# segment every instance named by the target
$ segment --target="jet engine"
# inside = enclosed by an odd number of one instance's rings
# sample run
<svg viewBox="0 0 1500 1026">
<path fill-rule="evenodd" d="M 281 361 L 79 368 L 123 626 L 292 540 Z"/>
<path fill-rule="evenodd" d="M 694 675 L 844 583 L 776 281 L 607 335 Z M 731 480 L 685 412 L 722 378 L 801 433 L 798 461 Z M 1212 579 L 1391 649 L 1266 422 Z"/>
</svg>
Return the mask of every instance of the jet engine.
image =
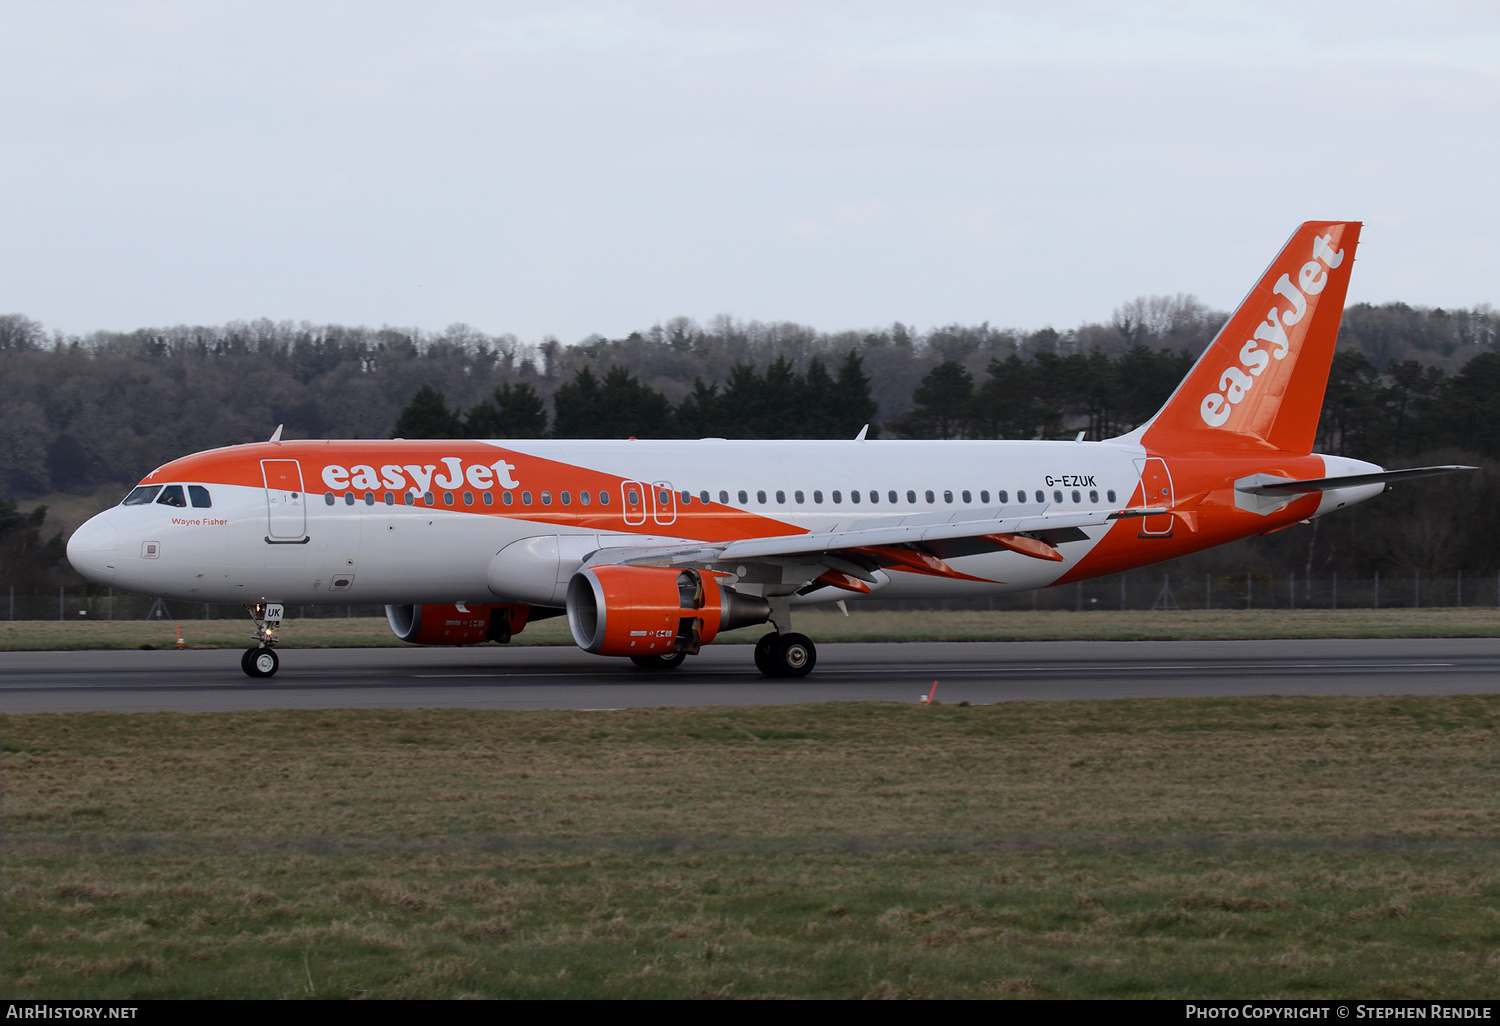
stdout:
<svg viewBox="0 0 1500 1026">
<path fill-rule="evenodd" d="M 582 569 L 570 579 L 566 602 L 569 627 L 578 647 L 595 654 L 641 658 L 675 653 L 696 654 L 701 645 L 709 643 L 721 631 L 766 622 L 770 617 L 770 605 L 764 598 L 743 595 L 717 581 L 714 575 L 696 570 L 608 565 Z"/>
<path fill-rule="evenodd" d="M 385 607 L 388 622 L 394 634 L 402 641 L 421 645 L 456 646 L 480 644 L 490 641 L 505 643 L 522 630 L 530 618 L 531 608 L 526 605 L 427 604 L 423 605 L 389 605 Z"/>
</svg>

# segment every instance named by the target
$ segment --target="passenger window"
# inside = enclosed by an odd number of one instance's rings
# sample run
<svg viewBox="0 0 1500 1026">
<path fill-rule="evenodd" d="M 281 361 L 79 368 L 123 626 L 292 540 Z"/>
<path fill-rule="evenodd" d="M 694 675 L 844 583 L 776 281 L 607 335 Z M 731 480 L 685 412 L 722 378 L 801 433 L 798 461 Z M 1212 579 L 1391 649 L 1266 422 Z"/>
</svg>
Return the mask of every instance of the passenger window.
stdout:
<svg viewBox="0 0 1500 1026">
<path fill-rule="evenodd" d="M 963 503 L 967 504 L 972 502 L 971 492 L 965 489 L 961 494 L 961 496 Z"/>
<path fill-rule="evenodd" d="M 394 494 L 388 491 L 383 494 L 383 501 L 385 505 L 390 506 L 394 505 Z"/>
<path fill-rule="evenodd" d="M 451 507 L 454 503 L 454 493 L 445 490 L 443 498 L 444 504 Z"/>
<path fill-rule="evenodd" d="M 815 504 L 821 504 L 823 501 L 823 493 L 819 490 L 814 490 L 813 495 L 813 500 Z"/>
<path fill-rule="evenodd" d="M 1063 500 L 1063 493 L 1059 490 L 1054 490 L 1053 495 L 1053 501 L 1060 504 Z"/>
<path fill-rule="evenodd" d="M 344 498 L 345 504 L 351 506 L 353 505 L 355 500 L 353 491 L 345 493 Z"/>
<path fill-rule="evenodd" d="M 897 503 L 899 501 L 898 494 L 895 490 L 888 491 L 888 501 L 893 504 Z"/>
<path fill-rule="evenodd" d="M 156 503 L 176 507 L 186 507 L 187 502 L 184 496 L 182 485 L 170 485 L 164 487 Z"/>
<path fill-rule="evenodd" d="M 462 493 L 463 502 L 465 506 L 472 506 L 474 502 L 474 497 L 473 493 L 469 491 L 466 491 Z"/>
<path fill-rule="evenodd" d="M 191 505 L 196 508 L 211 508 L 212 504 L 209 492 L 207 488 L 199 485 L 188 485 L 188 493 L 191 501 Z"/>
<path fill-rule="evenodd" d="M 951 504 L 954 500 L 952 490 L 945 490 L 943 494 L 945 503 Z"/>
<path fill-rule="evenodd" d="M 765 504 L 766 500 L 766 493 L 763 489 L 757 492 L 757 500 L 761 505 Z"/>
<path fill-rule="evenodd" d="M 711 501 L 710 493 L 706 490 L 702 490 L 699 494 L 699 499 L 702 504 L 706 505 L 710 503 Z"/>
<path fill-rule="evenodd" d="M 1097 490 L 1090 490 L 1089 495 L 1090 503 L 1095 504 L 1099 503 L 1099 495 Z"/>
<path fill-rule="evenodd" d="M 689 491 L 684 490 L 680 494 L 681 500 L 684 505 L 691 505 L 693 497 Z"/>
<path fill-rule="evenodd" d="M 997 494 L 997 499 L 999 503 L 1003 505 L 1008 504 L 1009 500 L 1008 492 L 1004 490 L 1000 490 Z"/>
<path fill-rule="evenodd" d="M 1039 503 L 1045 502 L 1045 495 L 1043 491 L 1037 490 L 1035 493 L 1035 501 Z"/>
<path fill-rule="evenodd" d="M 403 500 L 405 505 L 410 506 L 414 505 L 416 500 L 415 493 L 408 491 L 403 494 Z"/>
<path fill-rule="evenodd" d="M 658 505 L 660 509 L 665 510 L 670 509 L 672 502 L 670 492 L 663 490 L 658 493 Z"/>
<path fill-rule="evenodd" d="M 794 491 L 794 499 L 796 503 L 803 504 L 805 500 L 804 493 L 800 490 Z"/>
<path fill-rule="evenodd" d="M 869 492 L 869 501 L 872 503 L 879 503 L 879 493 L 876 489 Z"/>
<path fill-rule="evenodd" d="M 917 496 L 915 490 L 907 490 L 907 501 L 912 504 L 917 503 Z"/>
<path fill-rule="evenodd" d="M 482 501 L 485 506 L 489 506 L 493 505 L 493 492 L 487 491 L 482 494 Z M 586 497 L 588 493 L 582 493 L 582 497 L 586 500 L 584 504 L 587 504 Z"/>
<path fill-rule="evenodd" d="M 1072 501 L 1076 504 L 1081 502 L 1081 496 L 1080 492 L 1075 490 L 1076 491 L 1072 491 L 1071 496 Z"/>
<path fill-rule="evenodd" d="M 540 497 L 542 505 L 551 505 L 552 497 L 550 491 L 545 490 L 540 493 Z"/>
<path fill-rule="evenodd" d="M 532 504 L 533 498 L 532 494 L 529 490 L 521 492 L 521 503 L 528 506 Z"/>
<path fill-rule="evenodd" d="M 435 505 L 435 497 L 433 492 L 428 491 L 423 494 L 424 505 L 431 506 Z"/>
<path fill-rule="evenodd" d="M 722 504 L 728 504 L 729 500 L 729 496 L 728 492 L 724 490 L 720 490 L 719 495 L 719 502 Z"/>
<path fill-rule="evenodd" d="M 334 505 L 335 501 L 334 493 L 330 492 L 325 492 L 325 505 Z"/>
<path fill-rule="evenodd" d="M 161 486 L 155 485 L 135 487 L 122 501 L 121 505 L 139 505 L 151 503 Z"/>
<path fill-rule="evenodd" d="M 608 505 L 610 501 L 610 494 L 606 491 L 602 491 L 598 494 L 599 504 L 602 505 Z"/>
<path fill-rule="evenodd" d="M 634 489 L 630 489 L 627 494 L 627 501 L 632 506 L 638 506 L 641 501 L 638 491 Z M 529 504 L 529 499 L 526 500 Z"/>
<path fill-rule="evenodd" d="M 842 501 L 842 496 L 840 490 L 834 490 L 832 493 L 832 501 L 836 504 L 840 504 Z"/>
<path fill-rule="evenodd" d="M 851 490 L 850 495 L 850 502 L 857 504 L 861 501 L 859 490 Z"/>
<path fill-rule="evenodd" d="M 513 502 L 514 496 L 512 492 L 508 491 L 502 491 L 502 503 L 507 506 L 511 505 Z"/>
<path fill-rule="evenodd" d="M 565 490 L 561 492 L 559 497 L 562 505 L 566 506 L 571 504 L 572 497 L 570 492 Z"/>
<path fill-rule="evenodd" d="M 986 490 L 982 490 L 980 494 L 980 501 L 984 504 L 988 504 L 990 500 L 990 493 Z"/>
<path fill-rule="evenodd" d="M 776 500 L 777 504 L 785 504 L 786 500 L 784 491 L 779 489 L 776 493 Z"/>
<path fill-rule="evenodd" d="M 738 493 L 738 501 L 741 506 L 748 504 L 748 493 L 741 489 Z"/>
<path fill-rule="evenodd" d="M 591 499 L 591 495 L 588 491 L 579 492 L 579 501 L 581 505 L 586 506 L 590 505 Z"/>
<path fill-rule="evenodd" d="M 364 496 L 364 501 L 367 506 L 373 506 L 375 503 L 375 497 L 373 492 L 367 491 Z"/>
<path fill-rule="evenodd" d="M 1113 489 L 1106 491 L 1106 498 L 1109 503 L 1116 503 L 1116 493 Z"/>
<path fill-rule="evenodd" d="M 931 504 L 935 503 L 935 495 L 933 491 L 927 490 L 925 493 L 925 498 L 927 503 Z"/>
</svg>

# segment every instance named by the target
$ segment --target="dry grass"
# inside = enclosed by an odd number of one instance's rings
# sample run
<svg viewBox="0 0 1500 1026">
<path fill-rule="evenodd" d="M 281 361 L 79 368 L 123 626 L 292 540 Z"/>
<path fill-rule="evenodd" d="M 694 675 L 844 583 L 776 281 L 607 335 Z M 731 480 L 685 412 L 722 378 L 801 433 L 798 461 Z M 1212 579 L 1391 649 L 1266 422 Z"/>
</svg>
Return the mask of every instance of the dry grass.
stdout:
<svg viewBox="0 0 1500 1026">
<path fill-rule="evenodd" d="M 990 707 L 855 705 L 591 713 L 426 711 L 3 716 L 6 951 L 0 981 L 10 997 L 67 996 L 1419 996 L 1489 995 L 1500 958 L 1500 794 L 1495 753 L 1500 697 L 1280 699 L 1019 703 Z"/>
<path fill-rule="evenodd" d="M 798 610 L 797 629 L 821 641 L 1178 640 L 1280 638 L 1500 637 L 1500 610 L 1476 607 L 1407 610 L 1183 611 L 1000 612 L 966 611 L 857 612 L 846 618 L 834 609 Z M 179 622 L 187 648 L 239 648 L 248 644 L 249 618 L 238 620 L 129 621 L 0 621 L 0 651 L 174 647 Z M 382 618 L 350 618 L 289 620 L 282 629 L 283 648 L 402 647 Z M 565 618 L 557 617 L 528 626 L 512 643 L 520 645 L 572 645 Z M 752 643 L 766 630 L 762 625 L 723 635 L 722 643 Z"/>
</svg>

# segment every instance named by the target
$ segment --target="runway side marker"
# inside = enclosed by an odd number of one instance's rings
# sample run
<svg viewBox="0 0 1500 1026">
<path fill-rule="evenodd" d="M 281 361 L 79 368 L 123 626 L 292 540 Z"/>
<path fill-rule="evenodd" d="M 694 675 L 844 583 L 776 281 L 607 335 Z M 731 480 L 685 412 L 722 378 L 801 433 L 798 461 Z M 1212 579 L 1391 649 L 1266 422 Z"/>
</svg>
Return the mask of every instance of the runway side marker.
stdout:
<svg viewBox="0 0 1500 1026">
<path fill-rule="evenodd" d="M 939 681 L 935 680 L 928 695 L 920 698 L 920 703 L 929 705 L 933 703 L 936 689 Z"/>
</svg>

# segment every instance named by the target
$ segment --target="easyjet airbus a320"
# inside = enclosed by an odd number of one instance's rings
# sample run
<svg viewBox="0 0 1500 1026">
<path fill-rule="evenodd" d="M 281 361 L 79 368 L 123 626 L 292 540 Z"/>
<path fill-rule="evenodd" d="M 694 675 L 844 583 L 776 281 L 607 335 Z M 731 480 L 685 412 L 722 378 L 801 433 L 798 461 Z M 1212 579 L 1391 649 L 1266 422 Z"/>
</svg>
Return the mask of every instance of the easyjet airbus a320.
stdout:
<svg viewBox="0 0 1500 1026">
<path fill-rule="evenodd" d="M 241 666 L 253 678 L 275 674 L 277 632 L 286 603 L 351 602 L 384 604 L 395 635 L 418 645 L 463 645 L 508 640 L 533 620 L 565 614 L 578 647 L 654 669 L 674 668 L 722 631 L 766 622 L 774 628 L 755 646 L 755 665 L 768 676 L 802 676 L 815 666 L 815 644 L 792 630 L 792 607 L 856 596 L 965 598 L 1051 586 L 1127 570 L 1297 523 L 1375 496 L 1392 480 L 1458 468 L 1386 472 L 1373 464 L 1311 452 L 1360 229 L 1354 222 L 1307 222 L 1297 230 L 1162 409 L 1136 431 L 1105 441 L 755 441 L 701 440 L 279 441 L 216 449 L 175 460 L 150 473 L 120 504 L 83 524 L 67 544 L 70 563 L 93 582 L 161 598 L 247 605 L 256 629 Z"/>
</svg>

